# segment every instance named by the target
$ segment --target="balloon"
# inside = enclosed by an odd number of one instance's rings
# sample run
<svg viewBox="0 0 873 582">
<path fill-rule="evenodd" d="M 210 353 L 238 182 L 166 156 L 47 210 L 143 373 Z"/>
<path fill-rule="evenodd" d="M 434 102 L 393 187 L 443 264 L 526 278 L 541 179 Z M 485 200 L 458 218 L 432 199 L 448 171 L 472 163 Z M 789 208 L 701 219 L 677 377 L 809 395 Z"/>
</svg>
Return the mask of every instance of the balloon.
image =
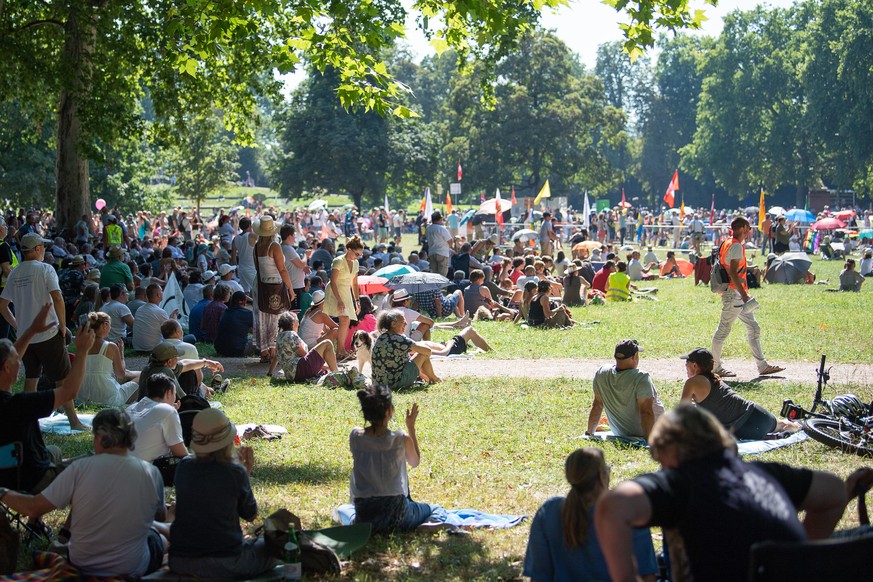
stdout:
<svg viewBox="0 0 873 582">
<path fill-rule="evenodd" d="M 106 205 L 106 203 L 104 199 L 97 199 L 95 203 L 96 208 L 98 211 L 103 209 Z"/>
</svg>

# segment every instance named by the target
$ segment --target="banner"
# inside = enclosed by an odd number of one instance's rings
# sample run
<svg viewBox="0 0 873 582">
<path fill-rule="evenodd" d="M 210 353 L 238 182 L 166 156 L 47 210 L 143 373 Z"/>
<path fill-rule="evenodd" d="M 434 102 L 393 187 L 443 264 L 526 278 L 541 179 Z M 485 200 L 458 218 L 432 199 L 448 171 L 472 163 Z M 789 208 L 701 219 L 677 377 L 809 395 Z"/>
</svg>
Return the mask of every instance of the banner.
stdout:
<svg viewBox="0 0 873 582">
<path fill-rule="evenodd" d="M 188 330 L 188 309 L 182 291 L 182 289 L 173 271 L 165 287 L 163 297 L 159 306 L 169 314 L 177 310 L 179 315 L 178 320 L 184 330 Z"/>
</svg>

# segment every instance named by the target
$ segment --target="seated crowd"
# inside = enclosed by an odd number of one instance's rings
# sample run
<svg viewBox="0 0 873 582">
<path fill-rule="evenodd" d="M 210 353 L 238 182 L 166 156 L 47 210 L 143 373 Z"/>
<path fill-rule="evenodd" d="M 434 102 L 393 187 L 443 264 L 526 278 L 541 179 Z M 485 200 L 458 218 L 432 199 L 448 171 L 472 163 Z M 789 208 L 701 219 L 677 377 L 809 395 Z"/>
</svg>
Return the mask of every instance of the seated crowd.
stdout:
<svg viewBox="0 0 873 582">
<path fill-rule="evenodd" d="M 338 217 L 301 215 L 247 217 L 221 214 L 213 231 L 201 222 L 198 234 L 183 211 L 137 222 L 107 211 L 93 221 L 86 215 L 75 241 L 43 238 L 36 228 L 12 237 L 23 258 L 4 280 L 0 312 L 7 325 L 0 333 L 0 444 L 23 443 L 21 469 L 0 469 L 0 501 L 37 524 L 50 511 L 72 507 L 63 530 L 71 562 L 87 575 L 141 577 L 160 568 L 166 555 L 171 572 L 206 579 L 258 576 L 277 563 L 267 552 L 263 538 L 244 539 L 239 523 L 256 519 L 259 508 L 250 484 L 253 462 L 250 449 L 236 447 L 237 428 L 221 410 L 205 407 L 184 424 L 178 410 L 185 400 L 209 398 L 228 389 L 222 362 L 200 357 L 197 344 L 210 344 L 221 358 L 261 357 L 269 376 L 289 382 L 309 381 L 334 372 L 356 356 L 359 373 L 368 365 L 373 381 L 357 394 L 365 425 L 350 432 L 350 493 L 358 521 L 371 523 L 375 532 L 410 531 L 425 523 L 438 506 L 411 501 L 407 470 L 422 460 L 416 428 L 418 404 L 405 412 L 405 430 L 392 430 L 393 391 L 440 381 L 433 360 L 493 349 L 473 324 L 484 319 L 545 329 L 574 326 L 572 310 L 600 301 L 631 301 L 640 291 L 635 282 L 683 276 L 672 250 L 661 263 L 651 250 L 642 261 L 636 249 L 621 259 L 609 245 L 540 256 L 521 244 L 501 250 L 497 234 L 469 241 L 444 227 L 438 211 L 423 230 L 424 248 L 403 258 L 398 233 L 369 247 L 347 227 L 345 246 L 319 234 L 338 228 Z M 740 579 L 747 571 L 749 547 L 757 541 L 820 539 L 831 535 L 849 499 L 873 485 L 873 470 L 859 470 L 844 482 L 831 473 L 739 460 L 734 438 L 759 440 L 801 429 L 733 391 L 718 374 L 712 352 L 698 347 L 683 356 L 687 378 L 678 407 L 666 411 L 650 374 L 640 369 L 641 344 L 629 339 L 615 345 L 614 361 L 595 372 L 586 435 L 594 437 L 605 415 L 613 436 L 647 443 L 663 470 L 610 487 L 610 468 L 600 448 L 580 448 L 565 459 L 568 495 L 547 500 L 532 521 L 523 574 L 535 580 L 655 579 L 658 568 L 649 527 L 663 527 L 670 545 L 684 551 L 683 567 L 697 579 Z M 101 406 L 92 423 L 94 454 L 72 460 L 44 442 L 38 421 L 63 406 L 72 428 L 81 428 L 74 403 Z M 447 286 L 400 288 L 371 296 L 361 292 L 358 278 L 398 264 L 447 276 Z M 168 522 L 161 465 L 174 462 L 175 516 Z M 859 290 L 864 278 L 848 258 L 840 288 Z M 146 358 L 141 370 L 131 370 L 124 350 Z M 544 251 L 560 240 L 547 227 L 539 242 Z M 11 393 L 23 362 L 25 391 Z M 433 341 L 434 329 L 454 334 L 447 341 Z M 737 484 L 750 480 L 758 484 L 759 495 Z M 711 551 L 726 536 L 730 551 Z M 42 376 L 54 389 L 35 390 Z M 14 343 L 5 338 L 10 327 L 18 332 Z M 713 514 L 722 529 L 706 526 Z M 75 355 L 66 351 L 74 335 Z"/>
</svg>

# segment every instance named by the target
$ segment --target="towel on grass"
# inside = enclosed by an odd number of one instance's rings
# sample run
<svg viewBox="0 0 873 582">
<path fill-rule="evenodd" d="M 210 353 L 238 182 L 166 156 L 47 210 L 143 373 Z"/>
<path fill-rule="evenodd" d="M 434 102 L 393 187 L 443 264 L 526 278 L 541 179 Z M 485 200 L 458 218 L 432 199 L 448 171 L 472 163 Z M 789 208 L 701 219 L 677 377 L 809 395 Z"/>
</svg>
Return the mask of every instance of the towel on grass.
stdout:
<svg viewBox="0 0 873 582">
<path fill-rule="evenodd" d="M 518 525 L 527 517 L 523 515 L 510 515 L 490 514 L 471 509 L 448 510 L 438 506 L 424 525 L 434 525 L 443 524 L 460 528 L 479 528 L 502 529 Z M 344 525 L 349 525 L 353 523 L 355 515 L 355 509 L 353 504 L 344 504 L 335 510 L 333 517 L 335 521 Z"/>
<path fill-rule="evenodd" d="M 54 412 L 52 415 L 46 418 L 39 419 L 39 423 L 41 432 L 46 433 L 62 434 L 66 435 L 73 434 L 78 434 L 84 431 L 76 430 L 71 430 L 68 418 L 65 414 Z M 95 414 L 79 414 L 78 417 L 84 426 L 91 427 Z"/>
</svg>

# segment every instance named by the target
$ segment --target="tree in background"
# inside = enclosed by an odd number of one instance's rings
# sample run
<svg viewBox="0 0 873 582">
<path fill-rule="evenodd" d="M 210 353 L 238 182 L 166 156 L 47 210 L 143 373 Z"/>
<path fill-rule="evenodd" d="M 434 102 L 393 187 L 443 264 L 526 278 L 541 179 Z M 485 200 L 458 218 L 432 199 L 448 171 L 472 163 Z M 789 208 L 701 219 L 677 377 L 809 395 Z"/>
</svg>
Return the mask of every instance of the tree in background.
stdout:
<svg viewBox="0 0 873 582">
<path fill-rule="evenodd" d="M 189 124 L 189 129 L 180 135 L 178 142 L 174 145 L 170 159 L 170 171 L 176 178 L 177 194 L 194 201 L 198 211 L 202 200 L 212 193 L 227 187 L 228 182 L 238 181 L 239 155 L 239 147 L 232 144 L 231 138 L 224 129 L 220 112 L 193 118 Z"/>
</svg>

